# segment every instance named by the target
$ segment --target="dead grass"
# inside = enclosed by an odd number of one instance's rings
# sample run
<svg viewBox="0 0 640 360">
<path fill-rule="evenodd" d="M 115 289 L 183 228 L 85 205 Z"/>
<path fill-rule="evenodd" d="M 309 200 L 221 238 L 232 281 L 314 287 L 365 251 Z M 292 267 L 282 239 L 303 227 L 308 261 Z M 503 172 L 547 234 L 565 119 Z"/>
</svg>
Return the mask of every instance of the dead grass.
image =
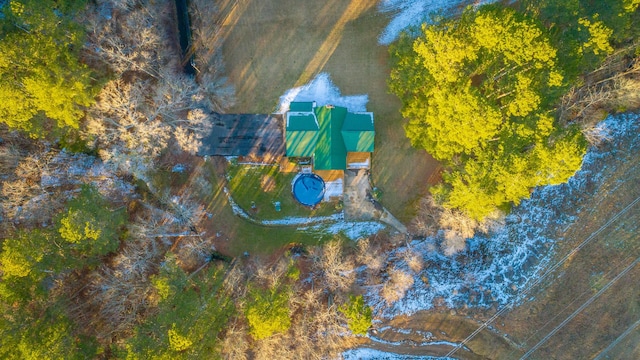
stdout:
<svg viewBox="0 0 640 360">
<path fill-rule="evenodd" d="M 380 202 L 402 221 L 411 220 L 413 209 L 411 205 L 420 194 L 425 192 L 428 183 L 434 179 L 438 164 L 423 151 L 412 148 L 403 131 L 399 99 L 387 93 L 386 80 L 390 71 L 387 48 L 377 44 L 377 37 L 389 19 L 376 11 L 377 0 L 337 0 L 321 1 L 269 0 L 242 0 L 235 2 L 227 0 L 219 2 L 222 25 L 220 33 L 223 44 L 223 54 L 230 81 L 236 86 L 237 102 L 230 112 L 264 113 L 275 110 L 279 97 L 288 89 L 305 83 L 321 72 L 328 72 L 343 94 L 369 94 L 368 109 L 375 113 L 377 137 L 372 170 L 374 184 L 384 193 Z"/>
</svg>

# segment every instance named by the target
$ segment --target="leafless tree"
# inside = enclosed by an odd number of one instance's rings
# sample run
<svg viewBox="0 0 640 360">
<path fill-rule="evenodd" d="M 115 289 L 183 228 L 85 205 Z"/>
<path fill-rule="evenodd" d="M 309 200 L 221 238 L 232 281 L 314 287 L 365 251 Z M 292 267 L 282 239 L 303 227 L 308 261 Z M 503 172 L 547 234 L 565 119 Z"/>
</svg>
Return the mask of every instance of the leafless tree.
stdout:
<svg viewBox="0 0 640 360">
<path fill-rule="evenodd" d="M 387 304 L 391 304 L 395 302 L 404 297 L 407 290 L 413 285 L 414 281 L 413 276 L 407 273 L 402 270 L 397 268 L 393 268 L 389 273 L 389 279 L 384 285 L 382 289 L 380 294 Z"/>
<path fill-rule="evenodd" d="M 422 270 L 424 265 L 424 261 L 422 255 L 418 252 L 412 249 L 408 248 L 402 252 L 402 257 L 403 259 L 414 274 L 418 274 Z"/>
<path fill-rule="evenodd" d="M 342 292 L 346 291 L 351 287 L 355 280 L 355 267 L 353 261 L 349 258 L 345 257 L 342 251 L 342 244 L 338 241 L 334 240 L 324 244 L 319 252 L 315 257 L 315 267 L 320 275 L 322 281 L 327 289 L 332 292 Z"/>
<path fill-rule="evenodd" d="M 241 325 L 233 324 L 232 326 L 228 327 L 222 340 L 221 351 L 223 358 L 229 360 L 245 360 L 249 358 L 248 356 L 249 344 L 247 339 L 248 335 L 247 328 Z"/>
<path fill-rule="evenodd" d="M 220 33 L 220 27 L 210 20 L 218 18 L 218 9 L 208 1 L 204 0 L 195 0 L 190 3 L 191 7 L 193 35 L 193 45 L 196 57 L 196 65 L 199 71 L 199 78 L 212 110 L 221 112 L 235 104 L 235 90 L 224 74 L 224 67 L 221 50 L 222 40 Z"/>
<path fill-rule="evenodd" d="M 384 266 L 385 259 L 384 255 L 379 247 L 372 244 L 370 239 L 359 239 L 357 245 L 356 261 L 366 267 L 365 276 L 366 274 L 366 281 L 371 284 L 379 283 L 379 275 Z"/>
<path fill-rule="evenodd" d="M 119 148 L 121 152 L 135 152 L 137 156 L 141 156 L 153 159 L 174 140 L 185 151 L 195 153 L 200 145 L 200 139 L 207 133 L 208 120 L 207 114 L 202 110 L 202 96 L 198 95 L 198 88 L 193 79 L 176 75 L 165 77 L 157 82 L 139 80 L 132 82 L 117 80 L 109 82 L 102 90 L 95 105 L 90 109 L 85 129 L 87 139 L 95 139 L 100 148 L 107 149 Z"/>
<path fill-rule="evenodd" d="M 427 197 L 420 198 L 418 202 L 416 214 L 410 225 L 411 232 L 419 236 L 431 236 L 435 235 L 439 228 L 438 223 L 442 209 L 442 207 L 435 203 L 435 200 L 430 196 L 425 196 Z"/>
<path fill-rule="evenodd" d="M 172 48 L 162 43 L 163 39 L 157 24 L 162 17 L 161 10 L 163 5 L 149 6 L 136 6 L 146 1 L 134 0 L 115 0 L 102 2 L 94 11 L 87 14 L 88 39 L 87 54 L 94 60 L 106 64 L 117 74 L 122 74 L 128 71 L 139 71 L 151 77 L 158 77 L 158 69 L 164 57 L 169 57 L 165 53 Z M 100 11 L 101 7 L 111 7 L 115 16 L 105 17 Z"/>
</svg>

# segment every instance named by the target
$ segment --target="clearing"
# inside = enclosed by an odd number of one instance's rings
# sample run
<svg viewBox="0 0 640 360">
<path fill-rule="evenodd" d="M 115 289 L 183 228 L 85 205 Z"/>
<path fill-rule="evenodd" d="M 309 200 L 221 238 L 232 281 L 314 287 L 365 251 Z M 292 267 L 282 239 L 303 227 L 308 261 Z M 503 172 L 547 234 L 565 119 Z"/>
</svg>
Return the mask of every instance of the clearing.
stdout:
<svg viewBox="0 0 640 360">
<path fill-rule="evenodd" d="M 376 121 L 376 149 L 373 157 L 372 172 L 374 185 L 382 191 L 381 203 L 404 222 L 410 221 L 413 210 L 412 203 L 425 190 L 427 181 L 436 179 L 438 164 L 422 150 L 412 149 L 401 125 L 403 121 L 399 112 L 401 104 L 396 97 L 387 93 L 386 80 L 390 71 L 387 47 L 378 45 L 378 36 L 390 20 L 378 12 L 376 0 L 352 1 L 333 0 L 320 2 L 314 1 L 274 0 L 248 0 L 230 1 L 219 1 L 224 61 L 231 82 L 236 86 L 237 104 L 228 112 L 247 113 L 267 113 L 275 111 L 280 96 L 290 89 L 307 83 L 322 72 L 327 72 L 343 94 L 369 94 L 368 111 L 373 111 Z"/>
</svg>

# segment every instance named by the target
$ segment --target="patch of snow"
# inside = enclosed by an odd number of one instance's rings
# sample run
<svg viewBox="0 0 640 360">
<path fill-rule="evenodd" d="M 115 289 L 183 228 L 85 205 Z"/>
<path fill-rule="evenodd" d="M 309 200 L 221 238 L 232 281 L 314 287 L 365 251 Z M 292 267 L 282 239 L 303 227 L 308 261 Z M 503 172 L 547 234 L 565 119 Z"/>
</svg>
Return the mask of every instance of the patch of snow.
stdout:
<svg viewBox="0 0 640 360">
<path fill-rule="evenodd" d="M 378 39 L 379 44 L 384 45 L 388 45 L 397 39 L 402 31 L 411 27 L 416 27 L 422 23 L 429 21 L 429 15 L 437 13 L 450 13 L 457 7 L 472 2 L 468 0 L 382 0 L 379 4 L 378 8 L 379 12 L 391 14 L 392 19 L 382 32 Z M 475 6 L 494 2 L 496 0 L 477 0 L 472 3 Z"/>
<path fill-rule="evenodd" d="M 581 207 L 593 202 L 592 197 L 611 176 L 615 161 L 621 161 L 622 154 L 627 158 L 640 151 L 640 115 L 628 113 L 609 117 L 599 125 L 606 128 L 612 139 L 605 149 L 590 148 L 584 158 L 582 168 L 565 184 L 537 188 L 529 199 L 524 201 L 506 217 L 505 226 L 488 235 L 480 234 L 468 241 L 466 250 L 452 257 L 444 256 L 439 250 L 443 238 L 441 234 L 421 240 L 415 240 L 409 245 L 413 251 L 421 253 L 427 265 L 424 270 L 414 276 L 414 286 L 408 290 L 404 298 L 388 306 L 374 288 L 367 294 L 366 299 L 383 317 L 393 317 L 403 314 L 409 315 L 421 310 L 427 310 L 442 305 L 452 308 L 504 306 L 509 303 L 524 301 L 528 296 L 521 291 L 537 279 L 549 265 L 557 241 L 561 241 L 565 230 L 574 222 Z M 401 254 L 407 249 L 399 248 L 390 253 L 387 260 L 391 265 L 411 273 Z"/>
<path fill-rule="evenodd" d="M 385 225 L 381 223 L 373 221 L 358 222 L 340 221 L 339 222 L 329 223 L 322 223 L 307 227 L 297 228 L 300 231 L 317 234 L 335 234 L 342 233 L 350 239 L 355 240 L 373 235 L 385 228 Z"/>
<path fill-rule="evenodd" d="M 447 345 L 452 347 L 456 347 L 460 344 L 453 342 L 441 340 L 436 340 L 438 341 L 434 341 L 416 342 L 412 341 L 411 344 L 413 346 L 422 346 L 420 347 L 426 346 Z M 384 340 L 372 335 L 367 336 L 373 341 L 376 342 L 388 345 L 399 346 L 406 345 L 408 341 L 404 340 L 396 341 L 392 341 Z M 462 349 L 469 350 L 466 346 L 462 346 Z"/>
<path fill-rule="evenodd" d="M 321 223 L 338 222 L 343 220 L 344 216 L 342 212 L 333 215 L 318 217 L 287 217 L 282 219 L 272 220 L 264 220 L 260 222 L 265 225 L 286 225 L 290 226 L 295 225 L 307 225 L 317 223 Z"/>
<path fill-rule="evenodd" d="M 342 353 L 343 359 L 348 360 L 366 360 L 370 359 L 381 360 L 401 360 L 406 359 L 437 360 L 455 360 L 454 358 L 444 357 L 418 356 L 397 354 L 368 348 L 357 348 L 355 349 L 348 350 Z"/>
<path fill-rule="evenodd" d="M 307 102 L 316 101 L 318 106 L 330 105 L 345 107 L 351 112 L 362 112 L 366 111 L 366 105 L 368 102 L 368 94 L 359 95 L 343 96 L 338 88 L 332 82 L 328 73 L 320 73 L 308 84 L 288 90 L 280 99 L 278 109 L 278 113 L 282 114 L 288 111 L 291 102 Z"/>
<path fill-rule="evenodd" d="M 343 180 L 341 179 L 337 179 L 337 180 L 325 183 L 325 191 L 323 201 L 330 201 L 331 196 L 332 197 L 338 197 L 343 195 Z"/>
<path fill-rule="evenodd" d="M 366 161 L 362 162 L 351 162 L 347 164 L 347 168 L 350 169 L 369 169 L 370 167 L 370 161 L 368 158 Z"/>
</svg>

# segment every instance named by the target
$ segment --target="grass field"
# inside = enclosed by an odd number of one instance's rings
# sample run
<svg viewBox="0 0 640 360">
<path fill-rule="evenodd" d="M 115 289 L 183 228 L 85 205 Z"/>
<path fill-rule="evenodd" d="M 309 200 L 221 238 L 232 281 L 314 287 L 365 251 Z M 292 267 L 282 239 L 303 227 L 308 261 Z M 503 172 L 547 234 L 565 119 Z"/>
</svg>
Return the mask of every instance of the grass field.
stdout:
<svg viewBox="0 0 640 360">
<path fill-rule="evenodd" d="M 399 99 L 387 93 L 386 79 L 389 73 L 388 48 L 377 44 L 377 37 L 390 19 L 376 11 L 376 0 L 337 0 L 321 1 L 267 0 L 219 1 L 221 17 L 224 62 L 230 79 L 237 89 L 237 105 L 228 112 L 261 113 L 275 111 L 280 96 L 288 89 L 305 84 L 320 72 L 327 72 L 344 95 L 369 94 L 368 110 L 374 112 L 377 135 L 372 167 L 373 181 L 383 192 L 381 203 L 403 221 L 410 221 L 413 211 L 412 203 L 426 190 L 429 179 L 434 179 L 438 164 L 423 151 L 412 148 L 404 133 Z"/>
</svg>

